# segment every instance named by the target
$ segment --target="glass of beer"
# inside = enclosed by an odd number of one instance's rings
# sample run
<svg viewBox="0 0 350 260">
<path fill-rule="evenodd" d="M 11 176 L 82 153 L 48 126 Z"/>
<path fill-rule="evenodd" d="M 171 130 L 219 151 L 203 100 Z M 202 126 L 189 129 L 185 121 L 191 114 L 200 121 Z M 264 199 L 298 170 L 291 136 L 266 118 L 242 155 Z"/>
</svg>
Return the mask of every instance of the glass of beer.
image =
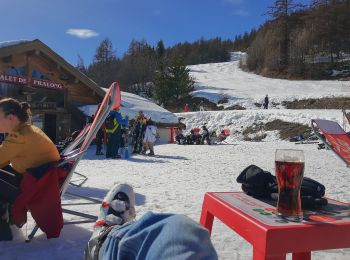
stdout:
<svg viewBox="0 0 350 260">
<path fill-rule="evenodd" d="M 278 192 L 277 215 L 288 220 L 298 222 L 302 220 L 303 216 L 301 205 L 300 194 L 300 190 L 304 172 L 304 167 L 305 163 L 304 154 L 302 150 L 285 149 L 277 149 L 275 153 L 275 166 L 276 176 L 278 187 Z"/>
</svg>

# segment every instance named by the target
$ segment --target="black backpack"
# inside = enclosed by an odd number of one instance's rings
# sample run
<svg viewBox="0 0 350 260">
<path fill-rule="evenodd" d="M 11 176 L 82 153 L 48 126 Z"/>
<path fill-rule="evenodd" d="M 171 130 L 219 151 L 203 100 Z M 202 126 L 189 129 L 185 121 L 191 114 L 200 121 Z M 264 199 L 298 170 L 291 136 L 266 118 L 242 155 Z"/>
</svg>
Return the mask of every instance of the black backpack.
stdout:
<svg viewBox="0 0 350 260">
<path fill-rule="evenodd" d="M 114 115 L 110 114 L 109 114 L 105 120 L 105 128 L 108 129 L 113 129 L 115 125 L 114 123 L 114 119 L 115 119 Z"/>
<path fill-rule="evenodd" d="M 272 200 L 276 201 L 278 197 L 278 187 L 276 179 L 270 172 L 262 170 L 262 169 L 255 165 L 250 165 L 243 170 L 239 175 L 236 180 L 237 182 L 242 184 L 242 190 L 247 194 L 254 197 L 259 198 L 263 198 Z M 310 209 L 319 208 L 323 206 L 327 205 L 328 201 L 323 197 L 325 194 L 325 186 L 318 182 L 308 177 L 304 177 L 301 186 L 300 194 L 301 196 L 302 207 L 306 209 Z"/>
</svg>

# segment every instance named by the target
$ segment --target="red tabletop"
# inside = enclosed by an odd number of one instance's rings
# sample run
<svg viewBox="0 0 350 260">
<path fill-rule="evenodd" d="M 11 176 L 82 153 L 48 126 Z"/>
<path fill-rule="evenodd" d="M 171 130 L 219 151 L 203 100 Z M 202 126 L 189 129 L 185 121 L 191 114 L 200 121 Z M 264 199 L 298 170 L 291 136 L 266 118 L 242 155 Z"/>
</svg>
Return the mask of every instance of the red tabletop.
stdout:
<svg viewBox="0 0 350 260">
<path fill-rule="evenodd" d="M 269 204 L 256 199 L 241 192 L 209 192 L 205 194 L 200 222 L 204 226 L 211 232 L 214 217 L 216 217 L 249 242 L 253 247 L 253 260 L 268 259 L 285 259 L 286 253 L 293 253 L 293 260 L 302 260 L 311 259 L 311 251 L 318 250 L 342 248 L 350 247 L 350 204 L 340 202 L 332 199 L 328 199 L 328 205 L 321 210 L 313 211 L 304 211 L 304 218 L 302 222 L 292 222 L 279 218 L 275 213 L 275 208 Z"/>
</svg>

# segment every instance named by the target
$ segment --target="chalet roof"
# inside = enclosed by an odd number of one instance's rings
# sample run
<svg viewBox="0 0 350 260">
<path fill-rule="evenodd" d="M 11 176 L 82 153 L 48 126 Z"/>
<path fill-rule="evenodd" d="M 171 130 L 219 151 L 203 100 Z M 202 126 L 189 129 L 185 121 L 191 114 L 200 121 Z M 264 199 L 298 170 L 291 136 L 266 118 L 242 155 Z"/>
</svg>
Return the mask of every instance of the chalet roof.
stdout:
<svg viewBox="0 0 350 260">
<path fill-rule="evenodd" d="M 147 118 L 150 118 L 159 125 L 169 126 L 173 126 L 178 124 L 178 120 L 177 116 L 173 113 L 161 107 L 150 100 L 131 93 L 125 92 L 121 92 L 121 104 L 120 111 L 123 116 L 129 116 L 129 119 L 133 118 L 138 115 L 138 111 L 142 110 Z M 97 109 L 97 105 L 90 105 L 86 106 L 82 106 L 78 108 L 87 115 L 91 116 Z"/>
<path fill-rule="evenodd" d="M 98 96 L 103 97 L 105 93 L 99 86 L 98 84 L 89 78 L 78 70 L 50 48 L 38 39 L 28 41 L 24 40 L 4 42 L 0 42 L 0 59 L 5 59 L 10 56 L 16 54 L 36 52 L 34 53 L 40 53 L 47 57 L 53 61 L 59 66 L 72 75 L 73 77 L 81 82 L 95 92 Z"/>
</svg>

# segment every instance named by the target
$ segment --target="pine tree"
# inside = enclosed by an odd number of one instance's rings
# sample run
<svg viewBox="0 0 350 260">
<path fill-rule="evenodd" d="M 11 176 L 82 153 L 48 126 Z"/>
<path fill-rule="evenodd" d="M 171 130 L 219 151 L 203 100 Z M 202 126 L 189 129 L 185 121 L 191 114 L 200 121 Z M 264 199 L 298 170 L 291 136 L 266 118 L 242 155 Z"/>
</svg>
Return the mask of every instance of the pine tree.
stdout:
<svg viewBox="0 0 350 260">
<path fill-rule="evenodd" d="M 89 77 L 90 77 L 95 81 L 102 87 L 108 87 L 113 81 L 117 80 L 118 70 L 118 61 L 114 50 L 113 49 L 112 42 L 106 37 L 99 45 L 96 50 L 94 57 L 93 62 L 88 68 L 87 72 Z"/>
<path fill-rule="evenodd" d="M 162 59 L 165 55 L 166 50 L 164 45 L 163 40 L 159 40 L 157 44 L 156 50 L 157 54 L 157 58 L 160 59 Z"/>
<path fill-rule="evenodd" d="M 313 30 L 314 38 L 314 45 L 318 47 L 316 51 L 330 54 L 332 64 L 335 57 L 340 58 L 341 52 L 348 52 L 350 43 L 349 37 L 344 36 L 346 35 L 350 35 L 350 21 L 349 17 L 350 13 L 350 6 L 346 3 L 348 1 L 314 0 L 312 4 L 313 12 L 308 17 L 310 26 Z"/>
<path fill-rule="evenodd" d="M 164 69 L 158 69 L 155 74 L 154 85 L 154 90 L 153 88 L 154 94 L 154 96 L 158 102 L 158 103 L 166 106 L 170 98 L 168 91 L 169 91 L 168 87 L 167 78 L 167 73 L 166 69 L 162 68 Z"/>
<path fill-rule="evenodd" d="M 189 71 L 184 64 L 183 59 L 178 57 L 175 57 L 172 63 L 172 65 L 166 68 L 157 70 L 155 79 L 154 84 L 155 85 L 154 92 L 156 98 L 160 104 L 164 104 L 166 106 L 171 104 L 173 105 L 177 105 L 181 99 L 187 97 L 190 92 L 194 90 L 194 80 L 189 76 Z"/>
<path fill-rule="evenodd" d="M 295 4 L 293 0 L 275 0 L 273 6 L 269 7 L 268 14 L 274 18 L 280 21 L 280 65 L 284 68 L 288 66 L 289 60 L 289 53 L 290 29 L 291 25 L 290 24 L 290 15 L 297 10 L 306 7 L 301 4 Z"/>
<path fill-rule="evenodd" d="M 177 101 L 188 96 L 190 92 L 194 91 L 194 80 L 190 77 L 189 72 L 190 70 L 186 68 L 184 64 L 183 59 L 179 57 L 176 57 L 173 62 L 173 65 L 169 67 L 168 82 L 170 88 L 172 88 L 172 92 L 175 99 Z"/>
<path fill-rule="evenodd" d="M 94 56 L 94 62 L 97 63 L 107 64 L 116 59 L 116 56 L 114 50 L 113 52 L 113 48 L 111 40 L 109 38 L 105 38 L 99 45 Z"/>
<path fill-rule="evenodd" d="M 128 52 L 126 54 L 123 58 L 123 66 L 121 76 L 123 83 L 129 86 L 129 90 L 136 94 L 143 95 L 148 97 L 152 97 L 153 93 L 153 85 L 149 83 L 154 80 L 157 61 L 156 60 L 156 52 L 152 46 L 151 46 L 144 40 L 136 41 L 138 40 L 132 40 L 129 46 Z"/>
</svg>

